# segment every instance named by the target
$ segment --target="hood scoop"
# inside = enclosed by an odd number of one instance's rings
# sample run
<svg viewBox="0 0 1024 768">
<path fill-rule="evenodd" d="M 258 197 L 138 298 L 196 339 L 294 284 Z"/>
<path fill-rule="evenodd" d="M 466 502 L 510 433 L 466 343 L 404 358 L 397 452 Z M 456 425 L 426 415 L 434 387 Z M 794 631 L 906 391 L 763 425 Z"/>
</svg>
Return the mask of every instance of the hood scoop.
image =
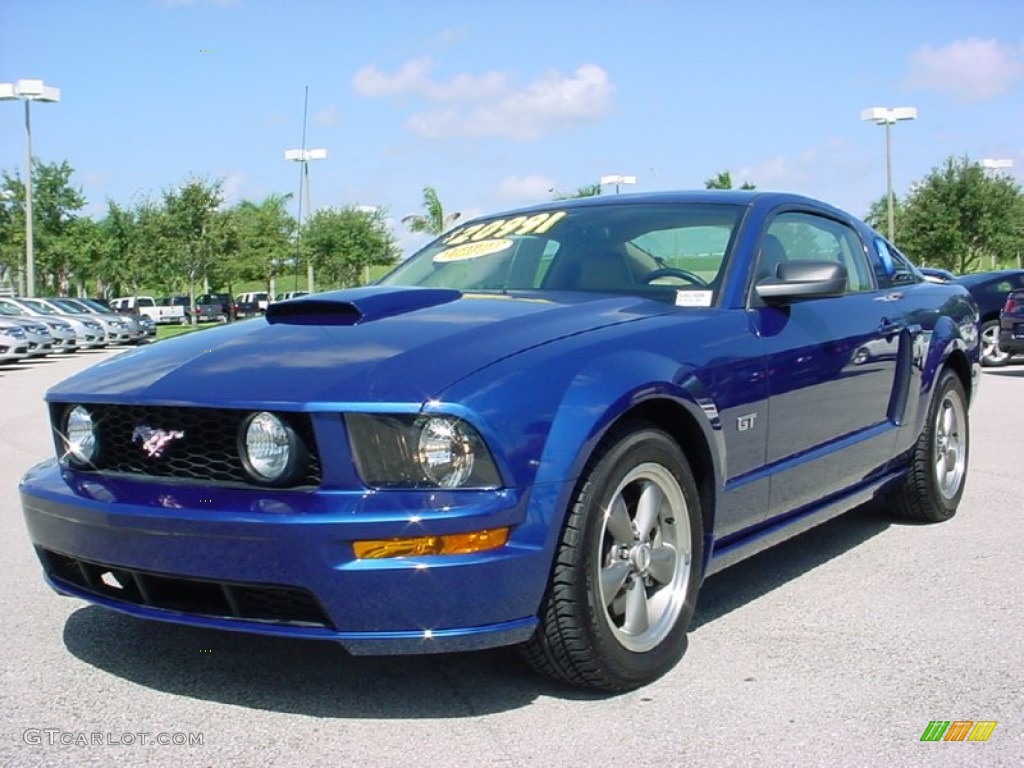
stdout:
<svg viewBox="0 0 1024 768">
<path fill-rule="evenodd" d="M 458 300 L 463 295 L 459 290 L 395 286 L 391 287 L 370 286 L 362 288 L 334 291 L 271 304 L 267 309 L 265 317 L 269 324 L 313 325 L 353 325 L 443 304 Z"/>
</svg>

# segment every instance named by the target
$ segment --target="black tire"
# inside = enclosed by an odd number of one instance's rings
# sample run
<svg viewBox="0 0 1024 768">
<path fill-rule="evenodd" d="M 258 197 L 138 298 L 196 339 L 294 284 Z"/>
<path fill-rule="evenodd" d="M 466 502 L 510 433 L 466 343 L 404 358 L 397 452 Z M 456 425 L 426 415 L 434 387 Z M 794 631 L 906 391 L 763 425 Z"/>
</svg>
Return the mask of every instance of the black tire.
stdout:
<svg viewBox="0 0 1024 768">
<path fill-rule="evenodd" d="M 940 522 L 950 519 L 956 512 L 966 484 L 969 455 L 970 434 L 967 398 L 959 376 L 946 368 L 939 376 L 924 426 L 913 451 L 909 473 L 901 485 L 890 497 L 890 507 L 893 513 L 904 519 L 926 522 Z"/>
<path fill-rule="evenodd" d="M 667 434 L 646 424 L 633 422 L 614 430 L 602 443 L 584 473 L 563 530 L 537 632 L 521 649 L 525 658 L 538 671 L 571 684 L 613 692 L 630 690 L 655 680 L 676 664 L 686 649 L 686 633 L 695 608 L 702 560 L 702 520 L 696 483 L 684 454 Z"/>
<path fill-rule="evenodd" d="M 1005 365 L 1009 360 L 1011 355 L 1001 349 L 999 344 L 1000 322 L 997 318 L 983 323 L 981 331 L 981 361 L 983 366 L 990 367 L 999 367 Z"/>
</svg>

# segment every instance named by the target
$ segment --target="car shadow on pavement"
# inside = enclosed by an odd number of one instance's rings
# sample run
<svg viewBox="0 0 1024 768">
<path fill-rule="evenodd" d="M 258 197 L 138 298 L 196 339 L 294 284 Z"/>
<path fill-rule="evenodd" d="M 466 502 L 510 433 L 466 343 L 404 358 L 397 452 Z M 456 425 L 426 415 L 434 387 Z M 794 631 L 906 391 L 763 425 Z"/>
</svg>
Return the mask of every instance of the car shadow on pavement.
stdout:
<svg viewBox="0 0 1024 768">
<path fill-rule="evenodd" d="M 690 627 L 692 631 L 745 605 L 858 546 L 889 528 L 895 522 L 879 502 L 870 502 L 736 564 L 708 578 L 702 586 L 695 615 Z"/>
<path fill-rule="evenodd" d="M 574 700 L 600 700 L 609 695 L 560 685 L 533 673 L 512 649 L 423 656 L 353 657 L 335 643 L 221 631 L 143 620 L 91 605 L 75 610 L 65 622 L 64 644 L 71 653 L 84 662 L 133 683 L 170 694 L 264 710 L 331 718 L 463 718 L 523 708 L 540 696 Z M 891 523 L 884 513 L 869 505 L 822 525 L 708 579 L 703 587 L 693 629 L 735 610 L 885 530 Z"/>
<path fill-rule="evenodd" d="M 376 657 L 352 656 L 336 643 L 212 630 L 143 620 L 90 605 L 72 613 L 65 623 L 64 638 L 66 648 L 80 660 L 133 683 L 166 693 L 263 710 L 319 717 L 365 719 L 472 717 L 526 707 L 540 695 L 562 698 L 599 699 L 603 695 L 557 685 L 533 673 L 513 649 L 421 656 Z"/>
</svg>

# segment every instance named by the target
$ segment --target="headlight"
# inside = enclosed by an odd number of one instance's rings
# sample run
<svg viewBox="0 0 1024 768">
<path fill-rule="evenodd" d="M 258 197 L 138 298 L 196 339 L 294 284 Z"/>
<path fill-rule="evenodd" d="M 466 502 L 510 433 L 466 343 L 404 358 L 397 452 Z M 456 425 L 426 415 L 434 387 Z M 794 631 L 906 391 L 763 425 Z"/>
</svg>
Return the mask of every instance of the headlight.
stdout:
<svg viewBox="0 0 1024 768">
<path fill-rule="evenodd" d="M 500 484 L 500 479 L 490 453 L 476 429 L 463 420 L 453 416 L 419 415 L 348 414 L 345 419 L 358 472 L 365 483 L 372 487 L 392 487 L 497 488 Z"/>
<path fill-rule="evenodd" d="M 240 451 L 244 466 L 252 478 L 258 482 L 273 485 L 288 483 L 303 466 L 307 455 L 304 445 L 291 427 L 275 414 L 264 411 L 253 414 L 242 423 L 239 437 Z"/>
<path fill-rule="evenodd" d="M 76 466 L 83 466 L 92 464 L 98 453 L 99 446 L 96 435 L 95 425 L 89 412 L 83 406 L 77 405 L 66 411 L 63 427 L 62 436 L 66 455 L 70 463 Z"/>
</svg>

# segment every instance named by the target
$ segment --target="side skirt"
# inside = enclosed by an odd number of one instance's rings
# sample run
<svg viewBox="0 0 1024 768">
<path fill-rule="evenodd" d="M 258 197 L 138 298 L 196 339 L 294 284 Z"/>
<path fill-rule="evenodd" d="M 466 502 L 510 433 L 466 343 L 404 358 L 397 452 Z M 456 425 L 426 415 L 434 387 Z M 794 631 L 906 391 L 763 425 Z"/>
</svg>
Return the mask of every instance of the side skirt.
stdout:
<svg viewBox="0 0 1024 768">
<path fill-rule="evenodd" d="M 707 577 L 773 546 L 832 519 L 877 497 L 881 491 L 901 478 L 906 472 L 906 468 L 901 468 L 841 496 L 829 500 L 822 504 L 778 516 L 730 536 L 728 540 L 715 542 L 704 576 Z"/>
</svg>

